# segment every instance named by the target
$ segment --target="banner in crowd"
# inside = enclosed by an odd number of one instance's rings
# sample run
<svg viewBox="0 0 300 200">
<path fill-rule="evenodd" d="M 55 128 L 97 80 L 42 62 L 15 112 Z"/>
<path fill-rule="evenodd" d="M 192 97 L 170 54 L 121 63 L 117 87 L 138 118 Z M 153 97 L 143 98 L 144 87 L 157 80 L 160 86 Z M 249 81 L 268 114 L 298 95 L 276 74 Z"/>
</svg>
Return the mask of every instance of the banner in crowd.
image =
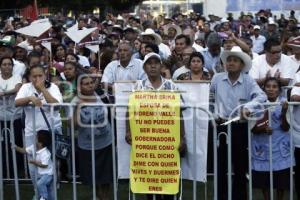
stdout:
<svg viewBox="0 0 300 200">
<path fill-rule="evenodd" d="M 178 192 L 180 179 L 180 157 L 178 149 L 180 142 L 180 94 L 172 92 L 133 92 L 129 98 L 129 106 L 128 110 L 130 122 L 130 128 L 132 141 L 130 163 L 130 182 L 132 193 L 163 194 L 177 194 Z"/>
<path fill-rule="evenodd" d="M 300 9 L 300 0 L 273 0 L 269 1 L 261 0 L 227 0 L 227 11 L 235 11 L 239 12 L 243 10 L 246 11 L 258 11 L 262 9 L 270 9 L 273 11 L 287 10 L 291 9 L 295 10 Z"/>
<path fill-rule="evenodd" d="M 198 108 L 193 115 L 193 109 L 187 108 L 182 111 L 184 121 L 185 135 L 187 146 L 187 151 L 185 156 L 181 160 L 181 164 L 182 178 L 188 180 L 193 180 L 202 182 L 206 182 L 207 156 L 207 145 L 208 123 L 208 117 L 206 113 L 199 109 Z M 127 109 L 125 106 L 116 108 L 116 124 L 118 152 L 118 179 L 128 179 L 130 172 L 130 152 L 131 146 L 127 144 L 125 140 L 126 126 L 126 120 L 125 120 Z M 176 84 L 179 90 L 184 92 L 181 93 L 184 105 L 194 106 L 198 106 L 206 110 L 209 110 L 209 83 L 201 82 L 181 82 Z M 134 87 L 134 82 L 130 82 L 119 82 L 115 83 L 115 90 L 116 104 L 123 105 L 128 105 L 129 96 Z"/>
</svg>

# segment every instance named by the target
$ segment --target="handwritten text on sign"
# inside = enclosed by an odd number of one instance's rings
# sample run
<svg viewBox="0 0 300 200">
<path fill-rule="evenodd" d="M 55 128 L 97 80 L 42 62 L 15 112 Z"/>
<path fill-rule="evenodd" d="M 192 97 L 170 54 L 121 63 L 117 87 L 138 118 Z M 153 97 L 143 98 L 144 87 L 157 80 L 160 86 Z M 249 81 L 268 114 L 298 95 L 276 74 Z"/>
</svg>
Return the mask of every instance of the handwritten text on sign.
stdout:
<svg viewBox="0 0 300 200">
<path fill-rule="evenodd" d="M 134 92 L 129 99 L 129 109 L 130 125 L 132 137 L 132 144 L 130 164 L 130 176 L 131 188 L 134 193 L 174 194 L 178 193 L 180 172 L 180 158 L 178 150 L 180 142 L 180 96 L 178 93 L 164 92 Z"/>
</svg>

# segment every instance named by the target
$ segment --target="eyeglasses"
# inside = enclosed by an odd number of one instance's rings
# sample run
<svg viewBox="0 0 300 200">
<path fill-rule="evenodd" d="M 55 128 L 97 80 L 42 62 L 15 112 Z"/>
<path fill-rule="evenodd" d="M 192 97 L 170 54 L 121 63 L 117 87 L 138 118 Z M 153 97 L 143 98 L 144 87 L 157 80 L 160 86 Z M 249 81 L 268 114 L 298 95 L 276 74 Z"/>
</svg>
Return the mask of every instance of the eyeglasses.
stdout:
<svg viewBox="0 0 300 200">
<path fill-rule="evenodd" d="M 281 54 L 282 53 L 281 49 L 280 51 L 277 51 L 267 52 L 274 55 L 275 54 Z"/>
</svg>

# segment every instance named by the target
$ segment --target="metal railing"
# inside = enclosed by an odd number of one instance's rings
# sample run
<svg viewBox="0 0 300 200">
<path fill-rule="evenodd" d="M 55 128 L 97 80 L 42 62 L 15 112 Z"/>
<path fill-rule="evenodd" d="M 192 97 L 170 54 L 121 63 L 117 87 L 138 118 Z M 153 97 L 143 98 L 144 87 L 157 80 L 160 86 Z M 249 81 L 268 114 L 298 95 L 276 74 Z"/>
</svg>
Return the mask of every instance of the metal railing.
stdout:
<svg viewBox="0 0 300 200">
<path fill-rule="evenodd" d="M 213 129 L 213 159 L 214 163 L 213 168 L 213 196 L 214 200 L 218 200 L 218 157 L 217 152 L 220 141 L 219 134 L 227 136 L 226 137 L 228 152 L 227 151 L 228 161 L 227 165 L 228 169 L 227 179 L 228 187 L 228 199 L 232 199 L 232 164 L 231 151 L 232 147 L 231 140 L 231 123 L 227 127 L 227 133 L 217 133 L 217 124 L 214 119 L 214 115 L 209 111 L 199 106 L 191 106 L 185 105 L 184 108 L 192 110 L 193 124 L 193 156 L 196 158 L 196 122 L 196 113 L 198 109 L 207 115 L 207 119 L 211 122 Z M 97 103 L 93 104 L 83 104 L 86 106 L 96 107 L 103 106 L 109 109 L 111 114 L 110 119 L 111 125 L 113 169 L 113 199 L 115 200 L 119 199 L 118 192 L 117 160 L 116 150 L 118 147 L 115 141 L 117 135 L 115 129 L 115 112 L 116 108 L 125 108 L 129 105 L 113 104 L 102 104 Z M 71 123 L 69 124 L 71 141 L 71 157 L 70 161 L 72 177 L 72 199 L 77 200 L 76 164 L 75 145 L 75 135 L 74 116 L 70 114 L 67 119 Z M 14 182 L 15 196 L 15 200 L 20 200 L 20 186 L 17 166 L 16 155 L 16 151 L 12 149 L 13 169 L 14 177 L 9 176 L 4 179 L 3 175 L 2 154 L 0 154 L 1 167 L 0 172 L 0 199 L 4 199 L 4 188 L 3 181 L 9 180 Z M 253 199 L 252 173 L 251 146 L 251 141 L 252 135 L 249 123 L 248 125 L 248 165 L 249 169 L 248 173 L 249 177 L 248 199 Z M 93 150 L 91 150 L 92 158 L 92 163 L 93 185 L 92 189 L 93 199 L 96 199 L 96 184 L 95 175 L 96 171 L 95 166 L 95 140 L 93 132 L 92 134 L 91 141 Z M 52 117 L 55 110 L 64 108 L 69 110 L 72 114 L 76 105 L 68 103 L 64 103 L 62 104 L 55 104 L 43 105 L 49 109 Z M 272 137 L 269 135 L 270 169 L 270 199 L 274 200 L 273 191 L 273 185 L 272 150 Z M 11 130 L 9 130 L 5 127 L 0 127 L 2 136 L 5 131 L 10 137 L 10 143 L 15 144 L 14 136 L 15 132 L 13 126 L 14 116 L 10 121 Z M 290 184 L 289 199 L 294 200 L 293 177 L 293 158 L 290 167 Z M 193 200 L 199 199 L 197 196 L 197 181 L 193 181 L 192 192 Z M 291 122 L 293 122 L 293 106 L 300 106 L 300 103 L 288 102 L 289 105 Z M 294 151 L 292 134 L 293 134 L 292 124 L 291 123 L 290 135 L 290 155 L 293 157 L 293 151 Z M 36 118 L 35 108 L 32 107 L 33 118 L 32 122 L 33 130 L 36 130 Z M 54 166 L 53 185 L 55 189 L 58 181 L 56 176 L 57 172 Z M 262 106 L 268 106 L 270 110 L 272 106 L 280 105 L 278 103 L 266 103 Z M 197 172 L 196 159 L 194 160 L 193 176 L 196 176 Z M 52 158 L 54 165 L 58 162 L 54 152 L 52 154 Z M 55 137 L 52 133 L 52 149 L 55 149 Z M 54 200 L 59 199 L 56 188 L 54 191 Z M 8 142 L 5 142 L 7 153 L 10 149 Z M 205 183 L 205 199 L 207 199 L 207 188 Z M 50 122 L 53 128 L 54 121 L 53 118 L 51 118 Z M 134 193 L 131 198 L 138 199 Z M 94 126 L 93 118 L 91 126 Z M 269 122 L 271 117 L 269 111 Z M 174 196 L 174 200 L 179 197 Z M 153 199 L 156 199 L 155 194 Z M 2 148 L 2 142 L 0 148 Z M 36 193 L 37 198 L 37 190 Z"/>
</svg>

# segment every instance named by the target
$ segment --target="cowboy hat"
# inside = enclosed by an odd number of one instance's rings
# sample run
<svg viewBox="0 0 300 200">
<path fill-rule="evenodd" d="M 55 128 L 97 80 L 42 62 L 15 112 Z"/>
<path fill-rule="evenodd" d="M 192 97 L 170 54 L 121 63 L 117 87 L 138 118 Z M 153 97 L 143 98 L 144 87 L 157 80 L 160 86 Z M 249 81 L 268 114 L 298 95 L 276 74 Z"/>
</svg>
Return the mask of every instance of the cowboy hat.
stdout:
<svg viewBox="0 0 300 200">
<path fill-rule="evenodd" d="M 154 32 L 154 30 L 150 28 L 149 28 L 145 30 L 146 31 L 141 33 L 142 38 L 144 36 L 152 36 L 155 40 L 155 44 L 159 45 L 160 44 L 162 43 L 162 39 L 160 35 Z"/>
<path fill-rule="evenodd" d="M 237 57 L 241 59 L 243 61 L 244 65 L 243 70 L 241 71 L 245 72 L 249 72 L 250 68 L 251 70 L 252 62 L 251 57 L 247 54 L 243 52 L 239 46 L 235 46 L 229 51 L 223 51 L 221 55 L 221 59 L 224 64 L 227 63 L 227 58 L 231 56 Z"/>
<path fill-rule="evenodd" d="M 164 34 L 167 35 L 168 35 L 168 31 L 171 27 L 172 28 L 176 30 L 176 36 L 182 34 L 182 29 L 177 25 L 173 24 L 169 24 L 165 26 L 164 27 Z"/>
</svg>

